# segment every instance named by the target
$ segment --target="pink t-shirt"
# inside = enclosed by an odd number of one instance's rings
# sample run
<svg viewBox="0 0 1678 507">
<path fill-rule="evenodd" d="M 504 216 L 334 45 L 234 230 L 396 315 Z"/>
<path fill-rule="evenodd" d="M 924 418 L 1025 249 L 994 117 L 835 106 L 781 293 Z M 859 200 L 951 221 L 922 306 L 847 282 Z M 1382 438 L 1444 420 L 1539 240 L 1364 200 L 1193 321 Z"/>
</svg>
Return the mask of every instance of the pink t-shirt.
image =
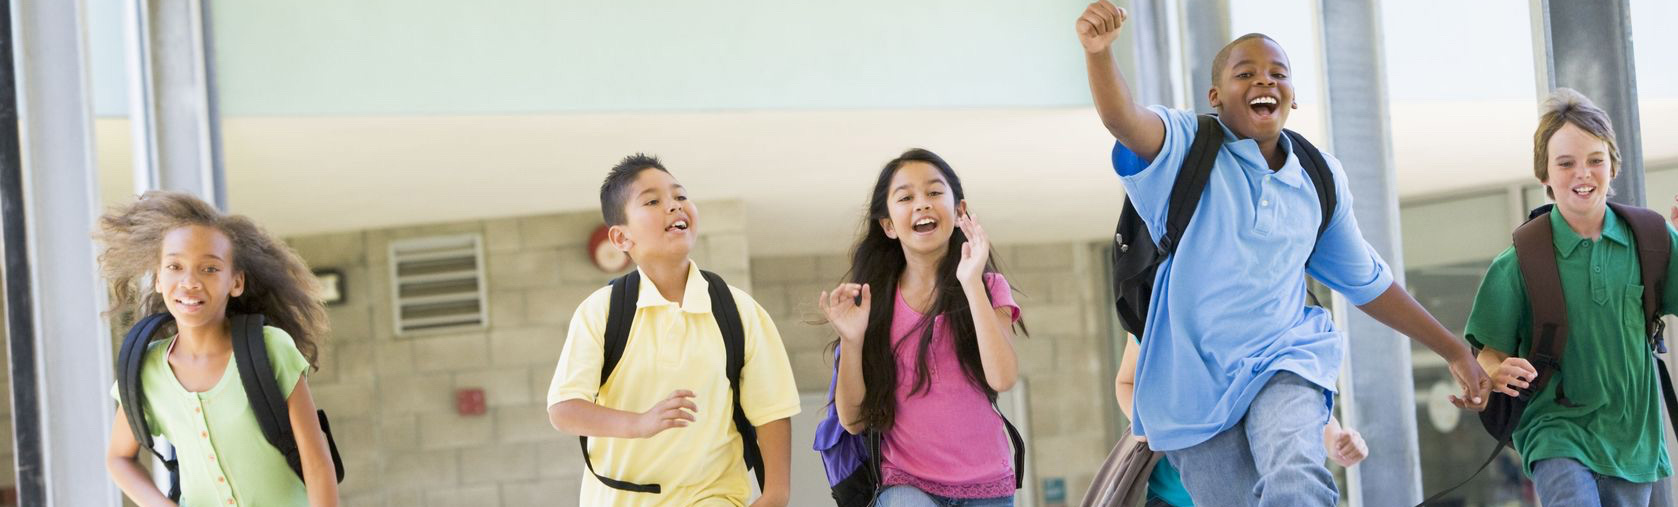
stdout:
<svg viewBox="0 0 1678 507">
<path fill-rule="evenodd" d="M 1012 448 L 1001 419 L 980 387 L 969 381 L 956 355 L 953 333 L 943 315 L 933 322 L 933 340 L 928 349 L 928 384 L 923 391 L 910 396 L 915 384 L 921 331 L 917 325 L 923 317 L 906 303 L 901 294 L 896 294 L 892 326 L 893 346 L 897 360 L 897 376 L 895 424 L 883 439 L 882 483 L 887 486 L 906 484 L 935 495 L 952 498 L 992 498 L 1012 495 L 1015 490 Z M 993 308 L 1010 308 L 1014 322 L 1020 314 L 1004 276 L 993 273 L 985 275 Z"/>
</svg>

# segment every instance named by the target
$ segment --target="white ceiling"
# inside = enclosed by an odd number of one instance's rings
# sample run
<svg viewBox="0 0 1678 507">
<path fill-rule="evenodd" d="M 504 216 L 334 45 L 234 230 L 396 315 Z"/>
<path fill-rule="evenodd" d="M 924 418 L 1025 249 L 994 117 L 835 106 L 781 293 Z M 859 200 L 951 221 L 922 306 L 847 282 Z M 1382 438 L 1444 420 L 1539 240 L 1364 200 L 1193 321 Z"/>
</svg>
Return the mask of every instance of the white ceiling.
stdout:
<svg viewBox="0 0 1678 507">
<path fill-rule="evenodd" d="M 945 156 L 963 177 L 972 209 L 1000 243 L 1018 243 L 1102 238 L 1111 232 L 1123 190 L 1106 162 L 1111 141 L 1089 108 L 1015 110 L 805 111 L 488 116 L 238 117 L 223 120 L 223 137 L 231 206 L 280 234 L 292 235 L 483 218 L 597 209 L 598 185 L 607 168 L 629 152 L 658 154 L 698 199 L 738 198 L 746 202 L 752 254 L 838 253 L 851 243 L 870 184 L 882 164 L 908 147 L 924 147 Z M 1400 103 L 1391 110 L 1400 197 L 1424 196 L 1530 178 L 1530 138 L 1536 115 L 1530 102 L 1481 102 L 1467 103 Z M 125 119 L 99 119 L 96 135 L 106 201 L 131 195 L 129 131 Z M 1645 102 L 1643 138 L 1648 160 L 1678 159 L 1678 100 Z M 1322 139 L 1316 111 L 1303 107 L 1290 122 L 1293 128 Z"/>
</svg>

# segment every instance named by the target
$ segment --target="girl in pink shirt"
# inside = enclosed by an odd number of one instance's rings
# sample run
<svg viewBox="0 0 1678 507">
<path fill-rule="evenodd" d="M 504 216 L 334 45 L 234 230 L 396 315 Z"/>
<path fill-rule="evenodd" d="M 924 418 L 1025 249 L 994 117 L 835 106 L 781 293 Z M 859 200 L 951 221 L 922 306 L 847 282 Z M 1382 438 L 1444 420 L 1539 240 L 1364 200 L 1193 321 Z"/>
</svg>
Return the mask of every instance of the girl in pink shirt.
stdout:
<svg viewBox="0 0 1678 507">
<path fill-rule="evenodd" d="M 1017 358 L 1011 342 L 1015 325 L 1025 332 L 1008 283 L 991 262 L 989 237 L 968 210 L 959 178 L 944 160 L 927 150 L 914 149 L 887 163 L 872 191 L 864 235 L 852 252 L 848 281 L 821 295 L 818 303 L 839 337 L 836 349 L 839 359 L 834 405 L 839 419 L 850 434 L 870 430 L 882 433 L 881 491 L 878 505 L 1012 505 L 1015 486 L 1012 452 L 1001 415 L 992 406 L 997 393 L 1010 389 L 1017 379 Z M 888 304 L 873 305 L 872 291 L 877 287 L 891 299 Z"/>
</svg>

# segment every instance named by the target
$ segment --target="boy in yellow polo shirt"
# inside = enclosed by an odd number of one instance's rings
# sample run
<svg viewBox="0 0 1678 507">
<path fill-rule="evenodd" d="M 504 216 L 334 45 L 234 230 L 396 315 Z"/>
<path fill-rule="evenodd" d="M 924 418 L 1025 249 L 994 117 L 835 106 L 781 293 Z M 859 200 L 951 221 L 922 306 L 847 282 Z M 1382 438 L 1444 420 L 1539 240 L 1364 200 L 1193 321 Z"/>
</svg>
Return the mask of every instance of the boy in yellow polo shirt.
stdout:
<svg viewBox="0 0 1678 507">
<path fill-rule="evenodd" d="M 742 290 L 727 287 L 738 309 L 738 326 L 743 335 L 743 364 L 739 370 L 737 398 L 725 370 L 728 356 L 708 280 L 689 256 L 697 234 L 698 211 L 684 189 L 655 157 L 638 154 L 626 158 L 611 170 L 601 188 L 601 204 L 611 243 L 638 263 L 639 286 L 634 294 L 633 317 L 619 359 L 604 384 L 602 379 L 612 287 L 602 288 L 583 301 L 576 311 L 548 395 L 550 422 L 561 431 L 587 437 L 585 459 L 592 470 L 585 470 L 580 495 L 580 505 L 686 506 L 743 506 L 751 492 L 745 459 L 746 444 L 732 417 L 737 399 L 762 451 L 762 495 L 753 506 L 785 506 L 789 496 L 790 418 L 799 411 L 799 401 L 787 355 L 774 324 L 764 310 Z"/>
</svg>

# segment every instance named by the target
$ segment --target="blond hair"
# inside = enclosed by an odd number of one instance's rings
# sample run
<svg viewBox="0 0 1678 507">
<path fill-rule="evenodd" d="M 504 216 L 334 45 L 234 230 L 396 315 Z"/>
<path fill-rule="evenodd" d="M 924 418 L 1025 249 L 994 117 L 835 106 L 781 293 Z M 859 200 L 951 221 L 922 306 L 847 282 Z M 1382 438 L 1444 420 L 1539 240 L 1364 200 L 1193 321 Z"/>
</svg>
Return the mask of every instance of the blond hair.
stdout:
<svg viewBox="0 0 1678 507">
<path fill-rule="evenodd" d="M 233 246 L 232 265 L 235 272 L 245 274 L 244 293 L 228 302 L 228 313 L 264 314 L 267 324 L 287 331 L 311 365 L 316 365 L 318 345 L 323 341 L 329 329 L 325 310 L 319 300 L 320 285 L 304 261 L 285 243 L 271 236 L 245 216 L 225 214 L 199 198 L 180 192 L 150 191 L 132 203 L 111 209 L 99 219 L 95 239 L 104 245 L 99 261 L 112 301 L 109 315 L 129 315 L 134 319 L 167 310 L 162 297 L 145 285 L 155 279 L 161 260 L 162 241 L 168 233 L 182 227 L 197 225 L 212 228 L 226 235 Z"/>
<path fill-rule="evenodd" d="M 1571 124 L 1605 143 L 1611 159 L 1610 171 L 1611 177 L 1617 176 L 1621 160 L 1617 147 L 1612 122 L 1608 115 L 1580 92 L 1569 88 L 1557 88 L 1542 105 L 1540 118 L 1534 137 L 1534 174 L 1540 182 L 1547 181 L 1549 157 L 1548 143 L 1555 134 L 1566 125 Z M 1546 191 L 1553 200 L 1553 191 L 1546 187 Z"/>
</svg>

